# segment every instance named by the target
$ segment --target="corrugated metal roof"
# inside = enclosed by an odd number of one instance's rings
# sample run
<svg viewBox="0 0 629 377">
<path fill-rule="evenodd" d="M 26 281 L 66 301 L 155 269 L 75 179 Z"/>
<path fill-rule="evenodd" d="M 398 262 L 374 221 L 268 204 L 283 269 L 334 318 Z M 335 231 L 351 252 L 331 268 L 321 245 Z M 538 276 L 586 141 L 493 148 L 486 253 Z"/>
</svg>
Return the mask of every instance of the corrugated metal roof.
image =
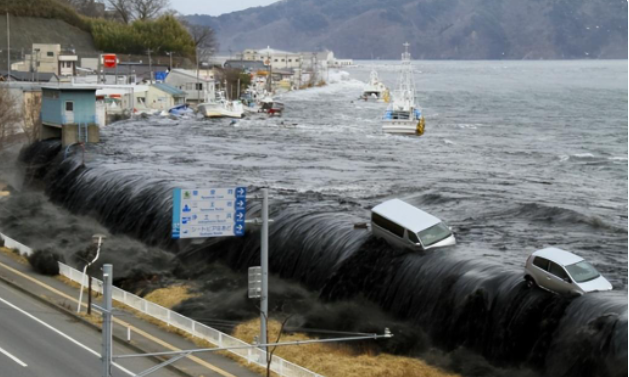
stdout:
<svg viewBox="0 0 629 377">
<path fill-rule="evenodd" d="M 158 89 L 164 92 L 172 95 L 176 97 L 185 97 L 186 93 L 185 92 L 165 83 L 156 83 L 152 85 Z"/>
</svg>

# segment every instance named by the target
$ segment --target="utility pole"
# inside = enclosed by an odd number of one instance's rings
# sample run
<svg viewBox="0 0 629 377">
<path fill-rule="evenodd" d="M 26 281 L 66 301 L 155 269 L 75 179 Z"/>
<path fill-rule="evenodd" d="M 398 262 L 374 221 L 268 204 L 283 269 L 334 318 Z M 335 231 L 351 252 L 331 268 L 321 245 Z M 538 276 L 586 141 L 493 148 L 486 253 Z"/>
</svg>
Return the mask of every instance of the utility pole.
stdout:
<svg viewBox="0 0 629 377">
<path fill-rule="evenodd" d="M 149 61 L 150 79 L 150 83 L 153 84 L 153 75 L 152 62 L 151 53 L 154 52 L 150 49 L 147 49 L 147 52 Z"/>
<path fill-rule="evenodd" d="M 172 51 L 167 51 L 169 52 L 165 52 L 168 54 L 169 58 L 169 69 L 172 70 L 173 62 L 173 61 L 172 57 L 173 53 Z"/>
<path fill-rule="evenodd" d="M 7 67 L 8 65 L 7 71 L 8 75 L 7 76 L 7 81 L 11 81 L 11 58 L 10 51 L 11 53 L 10 38 L 10 19 L 8 10 L 6 15 L 7 19 Z"/>
<path fill-rule="evenodd" d="M 102 63 L 101 61 L 103 57 L 102 54 L 99 54 L 98 58 L 97 71 L 97 84 L 100 85 L 101 83 L 101 77 Z"/>
<path fill-rule="evenodd" d="M 268 245 L 269 223 L 269 208 L 268 189 L 263 187 L 262 192 L 263 196 L 262 211 L 261 245 L 261 299 L 260 303 L 261 317 L 261 323 L 260 344 L 267 344 L 268 301 L 268 282 L 269 264 Z M 266 347 L 262 348 L 267 351 Z"/>
<path fill-rule="evenodd" d="M 102 332 L 101 371 L 101 377 L 111 377 L 112 351 L 112 292 L 113 268 L 111 264 L 105 264 L 103 267 L 103 304 L 102 313 L 103 317 Z"/>
</svg>

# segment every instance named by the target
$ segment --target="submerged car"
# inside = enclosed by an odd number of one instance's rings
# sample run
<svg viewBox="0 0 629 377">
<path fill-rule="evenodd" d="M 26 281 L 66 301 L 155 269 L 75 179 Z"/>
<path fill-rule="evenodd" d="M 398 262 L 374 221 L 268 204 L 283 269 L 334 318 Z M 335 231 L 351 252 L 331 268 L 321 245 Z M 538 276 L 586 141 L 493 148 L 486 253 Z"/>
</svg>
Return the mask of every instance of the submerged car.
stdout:
<svg viewBox="0 0 629 377">
<path fill-rule="evenodd" d="M 416 207 L 398 199 L 394 199 L 383 203 L 373 208 L 371 222 L 372 234 L 377 237 L 385 239 L 389 244 L 400 247 L 419 251 L 423 251 L 455 245 L 456 240 L 450 228 L 443 222 L 439 219 L 423 211 Z"/>
<path fill-rule="evenodd" d="M 611 283 L 607 280 L 590 264 L 582 258 L 565 250 L 552 247 L 536 251 L 528 258 L 525 268 L 525 279 L 530 286 L 536 286 L 549 291 L 560 294 L 565 294 L 582 295 L 586 293 L 601 291 L 609 291 L 613 289 Z"/>
</svg>

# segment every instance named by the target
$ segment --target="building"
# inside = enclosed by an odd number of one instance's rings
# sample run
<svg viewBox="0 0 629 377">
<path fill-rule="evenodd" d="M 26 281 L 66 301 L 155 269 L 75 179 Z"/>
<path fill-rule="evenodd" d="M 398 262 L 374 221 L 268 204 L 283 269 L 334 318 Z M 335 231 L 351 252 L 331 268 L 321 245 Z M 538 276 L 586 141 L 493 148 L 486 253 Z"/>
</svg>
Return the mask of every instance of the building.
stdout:
<svg viewBox="0 0 629 377">
<path fill-rule="evenodd" d="M 259 50 L 253 50 L 249 49 L 244 51 L 241 55 L 241 60 L 254 61 L 261 61 L 266 66 L 271 66 L 272 70 L 281 69 L 293 69 L 302 67 L 303 57 L 303 53 L 296 53 L 273 49 L 270 46 L 265 49 Z"/>
<path fill-rule="evenodd" d="M 53 73 L 41 73 L 31 72 L 11 71 L 10 78 L 6 70 L 0 70 L 0 81 L 26 82 L 58 82 L 58 76 Z"/>
<path fill-rule="evenodd" d="M 268 67 L 264 65 L 263 61 L 245 60 L 229 60 L 224 63 L 224 68 L 229 69 L 235 69 L 250 73 L 255 73 L 259 71 L 268 71 Z"/>
<path fill-rule="evenodd" d="M 15 63 L 11 65 L 12 70 L 24 72 L 51 73 L 61 77 L 64 76 L 74 76 L 76 72 L 78 57 L 73 50 L 62 50 L 61 45 L 57 44 L 33 44 L 31 52 L 25 55 L 24 61 Z"/>
<path fill-rule="evenodd" d="M 185 92 L 185 96 L 188 103 L 203 103 L 215 98 L 215 85 L 213 73 L 211 73 L 207 70 L 196 71 L 180 69 L 172 69 L 169 73 L 164 81 L 165 83 L 182 91 Z"/>
<path fill-rule="evenodd" d="M 79 142 L 99 142 L 99 131 L 96 122 L 96 88 L 69 86 L 59 86 L 57 87 L 42 87 L 41 116 L 42 129 L 40 134 L 42 139 L 54 137 L 61 138 L 64 146 L 70 145 Z"/>
<path fill-rule="evenodd" d="M 164 83 L 156 83 L 149 86 L 144 99 L 145 107 L 149 109 L 167 111 L 172 108 L 186 103 L 186 92 Z"/>
</svg>

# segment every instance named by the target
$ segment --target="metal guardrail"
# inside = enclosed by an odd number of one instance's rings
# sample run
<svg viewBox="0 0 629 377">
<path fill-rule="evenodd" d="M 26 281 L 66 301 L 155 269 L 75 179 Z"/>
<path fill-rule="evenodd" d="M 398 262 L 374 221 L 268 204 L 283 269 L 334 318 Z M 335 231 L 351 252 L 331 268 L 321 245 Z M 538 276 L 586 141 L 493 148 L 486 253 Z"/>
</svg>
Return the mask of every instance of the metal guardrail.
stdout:
<svg viewBox="0 0 629 377">
<path fill-rule="evenodd" d="M 112 294 L 114 300 L 124 304 L 146 315 L 193 336 L 206 341 L 220 348 L 246 346 L 250 344 L 193 320 L 169 309 L 165 308 L 114 286 Z M 283 377 L 323 377 L 323 376 L 274 355 L 271 365 L 271 371 Z M 260 349 L 250 349 L 229 350 L 229 352 L 244 359 L 250 364 L 254 364 L 261 367 L 266 368 L 266 352 Z M 88 278 L 83 279 L 83 273 L 63 263 L 59 262 L 60 275 L 80 284 L 82 281 L 85 287 L 88 283 Z M 6 248 L 17 249 L 22 253 L 28 255 L 32 254 L 32 249 L 0 233 L 0 237 L 4 239 Z M 103 282 L 93 277 L 92 286 L 94 291 L 102 293 Z"/>
</svg>

